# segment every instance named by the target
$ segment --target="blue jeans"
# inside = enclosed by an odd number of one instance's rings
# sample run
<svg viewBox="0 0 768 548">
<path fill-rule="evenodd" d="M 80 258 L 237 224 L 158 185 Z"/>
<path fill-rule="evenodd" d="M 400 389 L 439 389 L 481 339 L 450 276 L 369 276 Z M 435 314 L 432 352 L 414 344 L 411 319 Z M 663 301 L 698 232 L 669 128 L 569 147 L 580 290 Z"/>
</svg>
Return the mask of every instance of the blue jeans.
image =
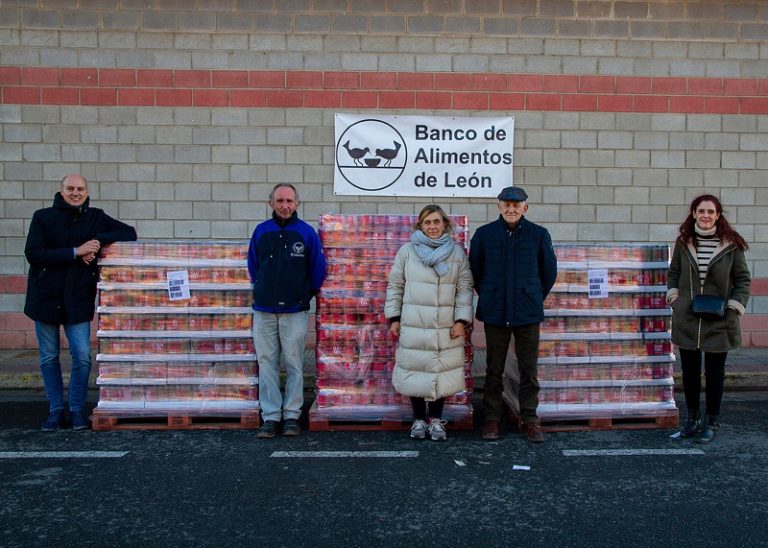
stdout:
<svg viewBox="0 0 768 548">
<path fill-rule="evenodd" d="M 74 324 L 64 324 L 63 328 L 69 344 L 69 351 L 72 357 L 72 363 L 68 393 L 69 397 L 69 408 L 72 413 L 78 413 L 82 412 L 87 395 L 89 377 L 91 368 L 90 351 L 90 321 Z M 51 412 L 64 410 L 63 391 L 63 383 L 60 359 L 60 336 L 59 325 L 35 321 L 35 329 L 40 351 L 40 361 L 41 371 Z"/>
<path fill-rule="evenodd" d="M 283 419 L 296 419 L 300 418 L 303 401 L 303 356 L 306 343 L 308 312 L 277 314 L 254 311 L 253 322 L 253 340 L 259 366 L 259 399 L 263 420 L 279 421 Z M 281 395 L 279 378 L 281 355 L 286 371 L 285 398 Z"/>
</svg>

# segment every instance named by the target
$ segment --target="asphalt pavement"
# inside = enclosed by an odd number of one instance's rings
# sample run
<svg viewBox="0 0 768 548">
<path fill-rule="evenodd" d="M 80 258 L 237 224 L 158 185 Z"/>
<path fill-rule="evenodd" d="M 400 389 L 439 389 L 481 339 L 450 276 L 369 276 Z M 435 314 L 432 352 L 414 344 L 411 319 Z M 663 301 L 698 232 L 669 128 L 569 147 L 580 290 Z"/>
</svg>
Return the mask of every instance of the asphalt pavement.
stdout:
<svg viewBox="0 0 768 548">
<path fill-rule="evenodd" d="M 478 431 L 450 431 L 447 442 L 414 441 L 404 432 L 304 432 L 297 438 L 256 439 L 253 430 L 200 430 L 39 432 L 39 424 L 48 412 L 34 350 L 0 351 L 0 546 L 316 546 L 560 546 L 747 547 L 768 545 L 768 374 L 768 349 L 744 349 L 729 354 L 720 432 L 709 446 L 673 438 L 674 429 L 551 432 L 543 445 L 529 444 L 521 435 L 507 430 L 498 442 L 481 441 Z M 310 349 L 305 353 L 306 408 L 312 403 L 314 356 Z M 483 352 L 477 352 L 475 367 L 477 387 L 472 401 L 478 409 L 482 392 Z M 98 400 L 95 390 L 88 399 L 92 406 Z M 682 408 L 682 390 L 677 391 L 678 408 Z M 679 364 L 674 379 L 680 384 Z"/>
<path fill-rule="evenodd" d="M 295 438 L 256 439 L 254 431 L 98 431 L 41 433 L 37 428 L 47 409 L 44 401 L 0 401 L 0 547 L 122 546 L 215 547 L 263 546 L 312 547 L 361 546 L 510 546 L 751 547 L 768 545 L 768 436 L 768 393 L 729 392 L 723 404 L 722 428 L 709 446 L 673 438 L 669 429 L 565 432 L 551 433 L 544 444 L 534 445 L 511 431 L 494 443 L 481 440 L 478 431 L 450 431 L 447 442 L 412 441 L 405 432 L 306 432 Z"/>
</svg>

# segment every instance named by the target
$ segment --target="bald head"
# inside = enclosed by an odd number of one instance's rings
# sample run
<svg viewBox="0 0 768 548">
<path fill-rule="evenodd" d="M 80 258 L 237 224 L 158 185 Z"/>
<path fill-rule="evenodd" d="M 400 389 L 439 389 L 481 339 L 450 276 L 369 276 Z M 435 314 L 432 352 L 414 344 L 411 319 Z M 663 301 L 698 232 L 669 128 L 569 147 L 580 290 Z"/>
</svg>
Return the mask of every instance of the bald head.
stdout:
<svg viewBox="0 0 768 548">
<path fill-rule="evenodd" d="M 87 182 L 85 178 L 78 174 L 71 174 L 63 177 L 59 191 L 67 204 L 76 207 L 80 206 L 84 203 L 88 196 Z"/>
</svg>

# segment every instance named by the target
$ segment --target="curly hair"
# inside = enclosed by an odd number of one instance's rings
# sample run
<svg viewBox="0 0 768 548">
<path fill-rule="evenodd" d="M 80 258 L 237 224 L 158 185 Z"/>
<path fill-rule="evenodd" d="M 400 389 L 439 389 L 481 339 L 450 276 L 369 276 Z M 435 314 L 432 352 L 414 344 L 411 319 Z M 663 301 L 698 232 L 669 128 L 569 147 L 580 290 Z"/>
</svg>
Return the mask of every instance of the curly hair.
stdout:
<svg viewBox="0 0 768 548">
<path fill-rule="evenodd" d="M 719 216 L 715 226 L 716 230 L 716 236 L 721 240 L 727 240 L 735 245 L 742 250 L 748 249 L 748 245 L 744 239 L 730 224 L 724 216 L 722 204 L 718 198 L 709 194 L 705 194 L 695 198 L 690 205 L 688 215 L 679 228 L 679 234 L 677 241 L 683 245 L 690 244 L 695 246 L 696 242 L 695 223 L 694 214 L 701 203 L 705 201 L 709 201 L 713 203 Z"/>
<path fill-rule="evenodd" d="M 418 216 L 418 218 L 414 226 L 414 230 L 421 230 L 422 223 L 427 216 L 436 212 L 442 216 L 445 226 L 444 233 L 451 234 L 453 233 L 453 225 L 448 216 L 440 206 L 436 204 L 430 204 L 423 207 Z"/>
</svg>

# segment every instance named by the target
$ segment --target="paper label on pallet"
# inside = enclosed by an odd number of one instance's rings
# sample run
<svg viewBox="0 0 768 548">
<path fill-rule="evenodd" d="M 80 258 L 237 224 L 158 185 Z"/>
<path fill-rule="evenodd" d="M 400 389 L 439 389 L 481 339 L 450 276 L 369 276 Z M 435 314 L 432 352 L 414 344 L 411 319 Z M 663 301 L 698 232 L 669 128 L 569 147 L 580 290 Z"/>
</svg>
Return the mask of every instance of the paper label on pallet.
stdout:
<svg viewBox="0 0 768 548">
<path fill-rule="evenodd" d="M 187 270 L 182 270 L 180 271 L 170 271 L 167 273 L 167 277 L 169 300 L 173 301 L 182 300 L 189 300 L 190 296 L 189 275 Z"/>
<path fill-rule="evenodd" d="M 608 298 L 608 273 L 607 269 L 592 269 L 588 271 L 588 291 L 589 298 Z"/>
</svg>

